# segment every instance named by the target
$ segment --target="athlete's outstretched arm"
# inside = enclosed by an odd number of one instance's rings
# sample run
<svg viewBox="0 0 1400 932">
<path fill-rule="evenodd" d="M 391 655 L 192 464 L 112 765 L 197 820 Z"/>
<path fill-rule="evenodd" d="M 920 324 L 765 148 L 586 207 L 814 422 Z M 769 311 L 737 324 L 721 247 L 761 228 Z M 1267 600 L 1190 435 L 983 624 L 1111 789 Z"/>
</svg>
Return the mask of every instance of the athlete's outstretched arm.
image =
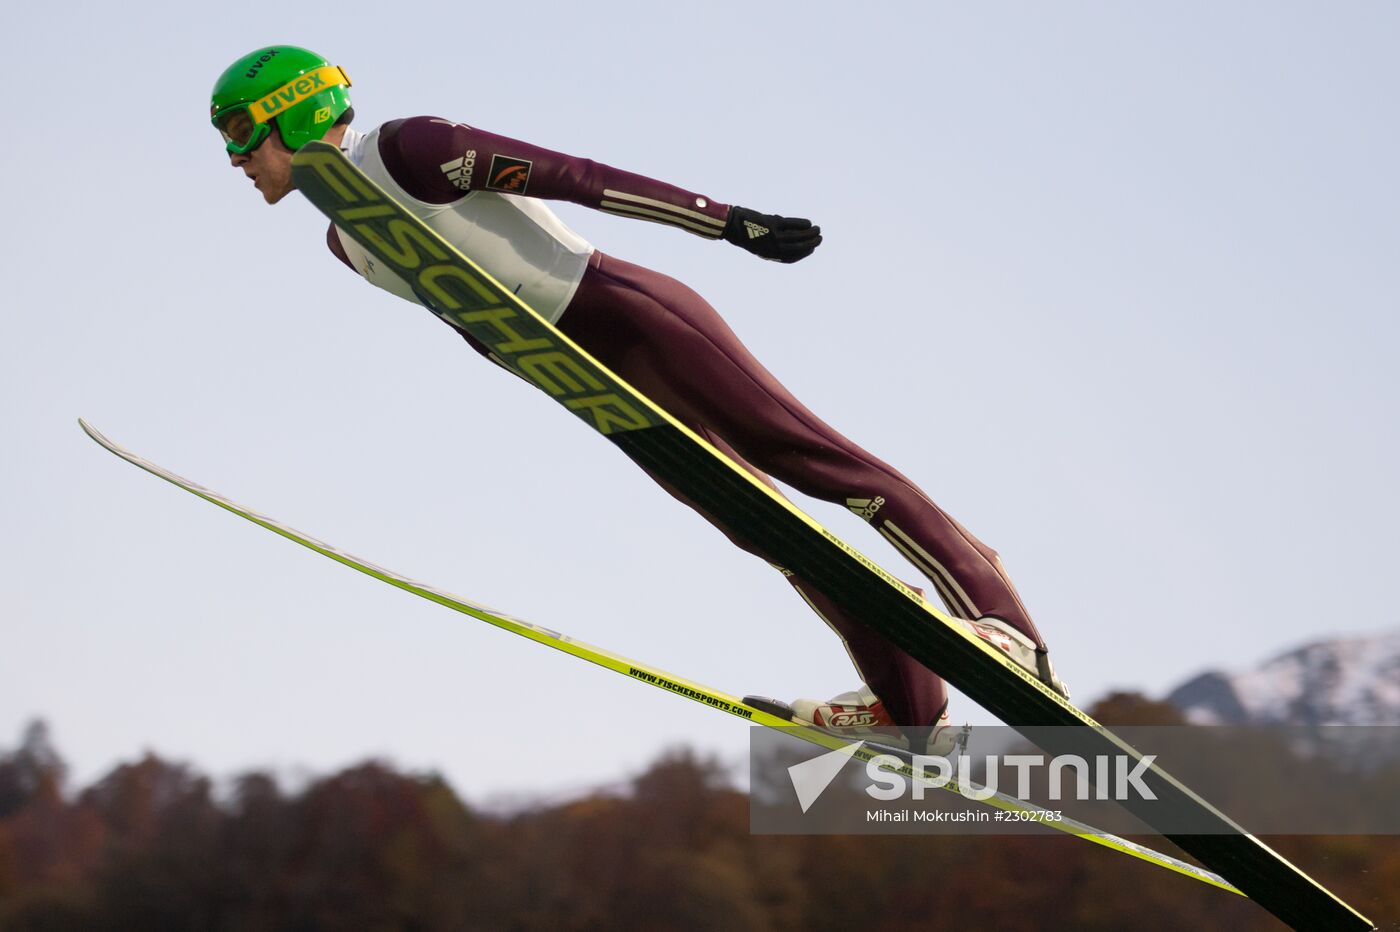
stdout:
<svg viewBox="0 0 1400 932">
<path fill-rule="evenodd" d="M 710 239 L 723 239 L 766 259 L 789 263 L 808 256 L 821 242 L 820 229 L 806 220 L 769 215 L 718 201 L 659 181 L 435 117 L 415 117 L 387 123 L 380 132 L 380 153 L 390 174 L 411 196 L 429 203 L 450 203 L 473 191 L 486 191 L 568 201 L 615 214 L 674 226 Z"/>
</svg>

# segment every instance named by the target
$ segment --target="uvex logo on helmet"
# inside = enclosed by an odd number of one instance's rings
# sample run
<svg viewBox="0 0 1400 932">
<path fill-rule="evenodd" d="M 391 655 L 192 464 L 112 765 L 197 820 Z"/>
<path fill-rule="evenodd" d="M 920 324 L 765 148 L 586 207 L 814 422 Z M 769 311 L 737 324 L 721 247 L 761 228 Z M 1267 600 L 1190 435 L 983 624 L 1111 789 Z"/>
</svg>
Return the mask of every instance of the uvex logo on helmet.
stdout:
<svg viewBox="0 0 1400 932">
<path fill-rule="evenodd" d="M 278 54 L 279 49 L 271 49 L 259 57 L 245 73 L 245 77 L 251 79 L 255 77 L 265 64 Z"/>
<path fill-rule="evenodd" d="M 325 86 L 323 70 L 317 70 L 293 81 L 258 101 L 257 106 L 261 108 L 260 118 L 270 117 L 306 98 Z"/>
</svg>

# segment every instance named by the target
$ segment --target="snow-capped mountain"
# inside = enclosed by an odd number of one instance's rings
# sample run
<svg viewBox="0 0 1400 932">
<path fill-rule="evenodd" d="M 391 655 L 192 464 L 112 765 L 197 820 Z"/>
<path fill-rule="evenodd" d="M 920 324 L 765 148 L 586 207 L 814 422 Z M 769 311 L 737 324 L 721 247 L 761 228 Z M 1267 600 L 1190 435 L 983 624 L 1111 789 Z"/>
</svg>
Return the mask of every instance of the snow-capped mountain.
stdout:
<svg viewBox="0 0 1400 932">
<path fill-rule="evenodd" d="M 1190 721 L 1200 724 L 1400 725 L 1400 630 L 1380 635 L 1322 641 L 1284 653 L 1247 672 L 1232 674 L 1210 671 L 1193 678 L 1173 690 L 1165 700 L 1181 709 Z"/>
</svg>

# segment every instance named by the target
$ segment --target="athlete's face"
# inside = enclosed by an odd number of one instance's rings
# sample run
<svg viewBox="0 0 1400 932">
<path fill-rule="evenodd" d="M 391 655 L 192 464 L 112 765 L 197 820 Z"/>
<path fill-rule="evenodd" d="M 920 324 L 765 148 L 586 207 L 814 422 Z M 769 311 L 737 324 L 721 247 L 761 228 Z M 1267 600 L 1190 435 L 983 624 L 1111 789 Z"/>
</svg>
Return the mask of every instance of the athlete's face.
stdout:
<svg viewBox="0 0 1400 932">
<path fill-rule="evenodd" d="M 251 179 L 268 204 L 275 204 L 293 190 L 291 171 L 292 152 L 284 144 L 274 123 L 271 134 L 256 148 L 245 154 L 230 154 L 230 160 L 233 167 L 242 169 L 246 176 Z"/>
</svg>

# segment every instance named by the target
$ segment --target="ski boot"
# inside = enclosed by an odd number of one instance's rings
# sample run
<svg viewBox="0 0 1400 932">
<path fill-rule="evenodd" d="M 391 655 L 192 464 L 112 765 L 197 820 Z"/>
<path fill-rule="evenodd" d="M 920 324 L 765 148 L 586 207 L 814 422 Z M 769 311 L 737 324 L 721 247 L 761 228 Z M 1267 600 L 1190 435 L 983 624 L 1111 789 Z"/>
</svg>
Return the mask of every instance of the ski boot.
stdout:
<svg viewBox="0 0 1400 932">
<path fill-rule="evenodd" d="M 1001 651 L 1012 661 L 1068 700 L 1070 696 L 1069 689 L 1056 674 L 1046 651 L 1038 648 L 1032 640 L 1002 619 L 989 615 L 972 620 L 954 619 L 975 635 Z"/>
<path fill-rule="evenodd" d="M 863 685 L 856 690 L 841 694 L 825 702 L 801 698 L 790 703 L 753 696 L 745 697 L 744 703 L 790 720 L 813 726 L 843 739 L 858 740 L 915 754 L 952 757 L 960 746 L 965 748 L 969 730 L 968 726 L 958 729 L 951 725 L 946 706 L 934 726 L 912 727 L 899 726 L 894 723 L 880 700 L 867 686 Z"/>
</svg>

